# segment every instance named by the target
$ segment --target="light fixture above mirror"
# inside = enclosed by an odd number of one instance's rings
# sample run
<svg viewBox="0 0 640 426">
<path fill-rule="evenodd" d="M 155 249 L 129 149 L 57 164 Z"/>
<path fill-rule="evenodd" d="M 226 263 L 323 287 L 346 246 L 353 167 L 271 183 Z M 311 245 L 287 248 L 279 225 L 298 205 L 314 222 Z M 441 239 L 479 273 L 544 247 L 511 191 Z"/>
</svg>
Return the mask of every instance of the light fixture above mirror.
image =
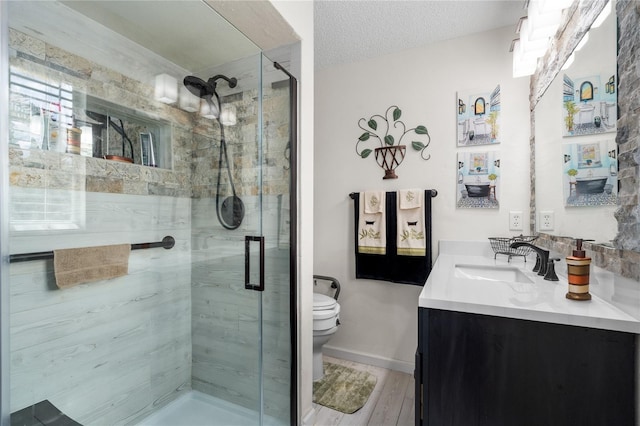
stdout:
<svg viewBox="0 0 640 426">
<path fill-rule="evenodd" d="M 510 50 L 513 54 L 513 78 L 533 75 L 537 68 L 538 59 L 542 57 L 548 52 L 552 39 L 558 31 L 563 15 L 572 4 L 572 0 L 528 0 L 527 5 L 527 16 L 520 18 L 516 28 L 517 39 L 512 42 Z M 611 13 L 611 2 L 608 2 L 594 23 L 594 29 Z M 588 32 L 574 50 L 577 51 L 588 42 Z"/>
</svg>

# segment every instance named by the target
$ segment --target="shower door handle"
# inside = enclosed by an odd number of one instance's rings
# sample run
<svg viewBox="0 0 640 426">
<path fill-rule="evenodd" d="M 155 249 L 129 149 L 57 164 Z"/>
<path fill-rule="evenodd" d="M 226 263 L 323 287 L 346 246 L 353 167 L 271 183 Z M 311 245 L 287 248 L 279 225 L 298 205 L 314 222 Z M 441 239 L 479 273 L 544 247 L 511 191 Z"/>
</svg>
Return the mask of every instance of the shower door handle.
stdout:
<svg viewBox="0 0 640 426">
<path fill-rule="evenodd" d="M 258 291 L 264 291 L 264 265 L 265 241 L 263 236 L 245 236 L 245 289 L 248 289 Z M 251 284 L 250 279 L 251 273 L 250 250 L 252 241 L 259 241 L 259 284 Z"/>
</svg>

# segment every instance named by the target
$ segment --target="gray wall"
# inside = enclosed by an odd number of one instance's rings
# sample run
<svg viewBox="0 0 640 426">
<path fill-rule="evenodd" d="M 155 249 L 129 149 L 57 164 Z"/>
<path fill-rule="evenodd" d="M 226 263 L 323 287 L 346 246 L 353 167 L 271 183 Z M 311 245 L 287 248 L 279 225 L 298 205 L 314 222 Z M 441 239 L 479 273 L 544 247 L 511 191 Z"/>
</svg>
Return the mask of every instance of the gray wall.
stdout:
<svg viewBox="0 0 640 426">
<path fill-rule="evenodd" d="M 161 248 L 131 251 L 128 276 L 78 286 L 63 290 L 56 289 L 51 260 L 14 263 L 10 267 L 11 303 L 10 327 L 11 365 L 11 411 L 17 410 L 46 399 L 83 424 L 123 424 L 147 413 L 174 397 L 177 392 L 190 387 L 191 370 L 190 277 L 190 200 L 183 198 L 94 193 L 87 192 L 84 203 L 72 207 L 87 212 L 85 227 L 74 231 L 13 233 L 11 240 L 12 252 L 19 253 L 127 242 L 159 241 L 166 235 L 173 235 L 178 244 L 170 251 Z M 33 189 L 12 187 L 12 197 L 34 195 L 52 197 L 60 190 Z"/>
</svg>

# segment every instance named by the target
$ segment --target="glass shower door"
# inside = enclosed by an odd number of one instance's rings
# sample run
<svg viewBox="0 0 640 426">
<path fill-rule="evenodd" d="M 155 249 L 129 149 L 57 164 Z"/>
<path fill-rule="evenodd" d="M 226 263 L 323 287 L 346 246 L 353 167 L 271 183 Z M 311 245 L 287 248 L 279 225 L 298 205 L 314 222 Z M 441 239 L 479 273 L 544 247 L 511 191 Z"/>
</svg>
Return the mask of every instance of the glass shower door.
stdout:
<svg viewBox="0 0 640 426">
<path fill-rule="evenodd" d="M 193 169 L 192 224 L 192 389 L 232 409 L 237 409 L 247 424 L 261 424 L 262 412 L 262 319 L 264 271 L 264 241 L 262 233 L 263 215 L 261 181 L 261 139 L 259 111 L 260 54 L 235 62 L 232 68 L 219 67 L 197 75 L 206 82 L 212 76 L 225 76 L 217 81 L 214 102 L 220 101 L 218 118 L 206 120 L 200 119 L 193 128 L 194 136 Z M 235 85 L 229 84 L 226 79 L 238 79 Z M 225 419 L 216 419 L 223 424 Z"/>
<path fill-rule="evenodd" d="M 215 141 L 214 173 L 215 193 L 194 194 L 192 223 L 194 252 L 192 298 L 193 370 L 192 385 L 194 389 L 246 408 L 251 416 L 250 424 L 291 424 L 292 371 L 291 270 L 291 95 L 288 76 L 261 54 L 235 64 L 234 69 L 248 69 L 257 64 L 257 78 L 238 79 L 238 86 L 232 89 L 220 84 L 221 110 L 237 111 L 235 123 L 224 126 L 225 143 Z M 235 194 L 244 207 L 241 222 L 236 208 L 236 219 L 232 219 L 231 201 Z M 258 83 L 256 88 L 245 87 L 250 82 Z M 219 219 L 216 210 L 223 211 Z M 227 170 L 227 157 L 231 164 Z"/>
</svg>

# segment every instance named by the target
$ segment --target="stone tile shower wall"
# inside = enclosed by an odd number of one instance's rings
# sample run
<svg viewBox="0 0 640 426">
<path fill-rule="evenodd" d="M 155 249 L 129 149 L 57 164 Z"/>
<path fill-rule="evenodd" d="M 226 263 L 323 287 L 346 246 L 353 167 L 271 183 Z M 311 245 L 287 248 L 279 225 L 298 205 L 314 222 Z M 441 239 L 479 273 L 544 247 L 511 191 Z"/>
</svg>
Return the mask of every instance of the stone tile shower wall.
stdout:
<svg viewBox="0 0 640 426">
<path fill-rule="evenodd" d="M 100 158 L 85 157 L 38 150 L 23 150 L 15 146 L 10 146 L 10 181 L 13 186 L 65 189 L 141 195 L 165 195 L 183 197 L 190 197 L 192 125 L 192 114 L 157 102 L 149 102 L 153 87 L 70 53 L 10 28 L 10 66 L 30 76 L 46 81 L 66 82 L 75 90 L 132 109 L 147 112 L 171 123 L 172 166 L 167 170 L 104 160 Z"/>
</svg>

